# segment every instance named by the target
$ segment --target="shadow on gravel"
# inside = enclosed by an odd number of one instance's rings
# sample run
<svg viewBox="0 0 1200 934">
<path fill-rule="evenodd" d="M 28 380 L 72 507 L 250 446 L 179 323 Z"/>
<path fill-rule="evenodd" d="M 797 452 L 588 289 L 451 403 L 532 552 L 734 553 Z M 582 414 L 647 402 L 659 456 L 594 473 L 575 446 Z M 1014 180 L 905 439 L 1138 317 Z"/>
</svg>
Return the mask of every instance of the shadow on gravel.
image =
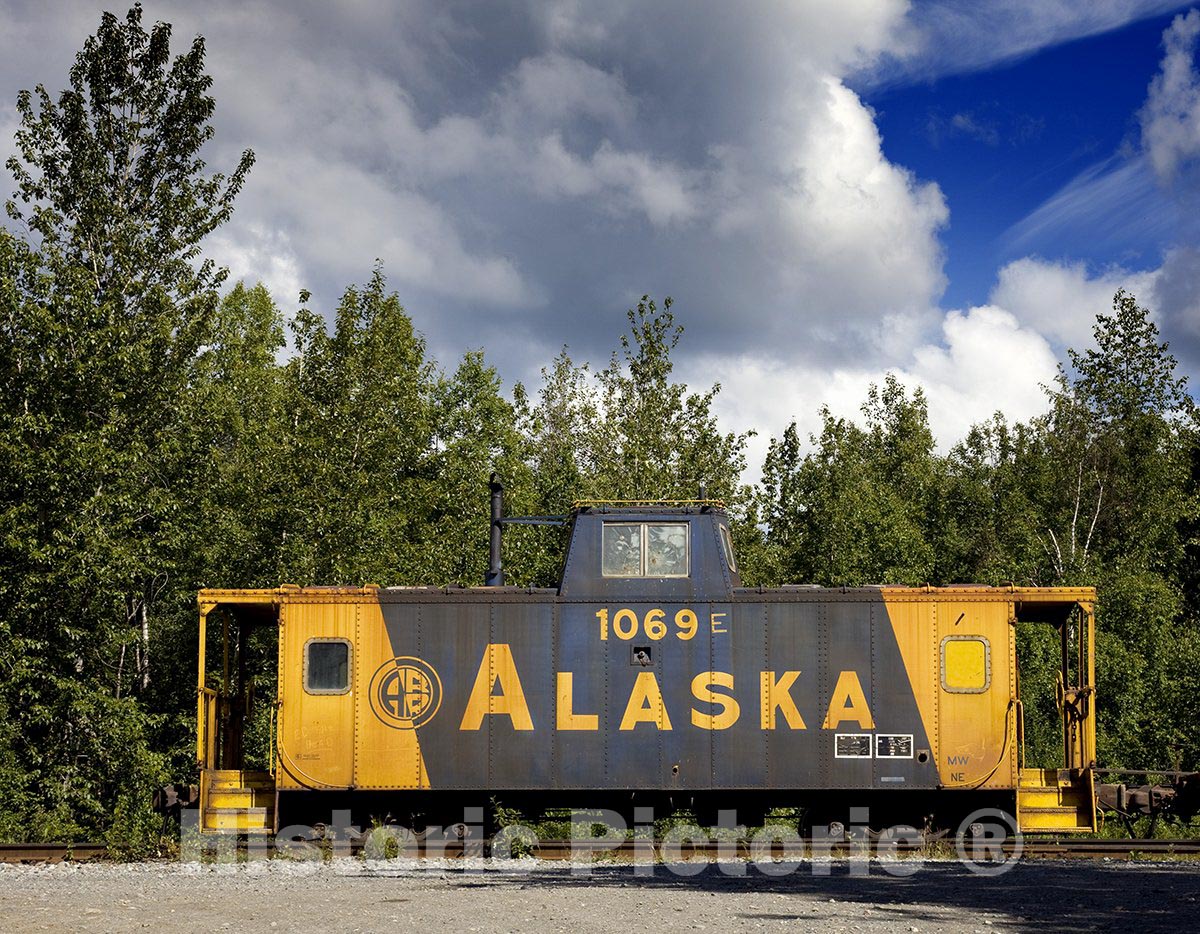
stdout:
<svg viewBox="0 0 1200 934">
<path fill-rule="evenodd" d="M 955 862 L 928 862 L 910 877 L 891 876 L 873 862 L 867 875 L 851 876 L 847 862 L 819 865 L 829 875 L 814 875 L 813 864 L 804 863 L 787 876 L 769 877 L 750 864 L 744 878 L 727 876 L 713 863 L 695 875 L 681 876 L 658 864 L 652 877 L 636 877 L 632 866 L 592 866 L 588 875 L 567 870 L 539 871 L 511 880 L 524 888 L 569 886 L 693 890 L 698 894 L 740 892 L 795 895 L 799 902 L 774 904 L 770 913 L 742 915 L 749 919 L 784 921 L 809 919 L 813 902 L 857 903 L 884 914 L 894 910 L 896 922 L 919 927 L 921 920 L 944 923 L 947 917 L 930 909 L 954 907 L 968 916 L 955 919 L 984 931 L 987 925 L 1015 925 L 1027 930 L 1055 931 L 1135 930 L 1139 932 L 1200 930 L 1200 864 L 1056 862 L 1029 859 L 996 877 L 977 876 Z"/>
</svg>

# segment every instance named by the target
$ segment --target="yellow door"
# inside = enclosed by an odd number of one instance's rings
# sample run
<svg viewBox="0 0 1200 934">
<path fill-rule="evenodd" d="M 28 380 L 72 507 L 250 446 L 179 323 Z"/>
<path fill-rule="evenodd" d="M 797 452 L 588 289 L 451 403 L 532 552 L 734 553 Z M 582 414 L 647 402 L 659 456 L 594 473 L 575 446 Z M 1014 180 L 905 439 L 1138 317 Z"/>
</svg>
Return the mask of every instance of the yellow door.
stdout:
<svg viewBox="0 0 1200 934">
<path fill-rule="evenodd" d="M 1007 602 L 954 602 L 937 603 L 935 624 L 938 707 L 938 766 L 944 787 L 973 788 L 1013 787 L 1016 781 L 1014 681 L 1011 663 L 1014 636 Z"/>
<path fill-rule="evenodd" d="M 279 766 L 277 780 L 279 788 L 346 788 L 352 785 L 355 718 L 355 697 L 359 688 L 356 677 L 355 643 L 358 606 L 357 602 L 285 603 L 280 614 L 280 657 Z"/>
</svg>

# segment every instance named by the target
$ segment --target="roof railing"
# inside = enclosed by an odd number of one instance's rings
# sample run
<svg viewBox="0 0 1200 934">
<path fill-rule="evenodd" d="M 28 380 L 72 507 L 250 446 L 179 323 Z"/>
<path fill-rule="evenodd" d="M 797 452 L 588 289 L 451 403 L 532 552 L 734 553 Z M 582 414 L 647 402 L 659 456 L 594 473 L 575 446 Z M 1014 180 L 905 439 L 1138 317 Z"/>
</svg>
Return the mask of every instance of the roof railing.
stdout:
<svg viewBox="0 0 1200 934">
<path fill-rule="evenodd" d="M 578 510 L 588 508 L 603 508 L 614 507 L 619 508 L 676 507 L 726 508 L 726 504 L 722 500 L 712 499 L 615 499 L 611 500 L 580 500 L 573 503 L 572 510 Z"/>
</svg>

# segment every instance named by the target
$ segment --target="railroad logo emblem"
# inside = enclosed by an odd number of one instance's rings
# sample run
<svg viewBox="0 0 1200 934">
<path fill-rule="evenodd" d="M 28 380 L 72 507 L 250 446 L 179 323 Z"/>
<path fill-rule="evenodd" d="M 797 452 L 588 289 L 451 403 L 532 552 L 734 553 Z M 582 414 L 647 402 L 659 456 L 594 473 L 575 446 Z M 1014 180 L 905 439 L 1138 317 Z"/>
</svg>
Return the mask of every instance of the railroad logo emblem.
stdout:
<svg viewBox="0 0 1200 934">
<path fill-rule="evenodd" d="M 397 729 L 414 729 L 424 725 L 436 714 L 442 699 L 442 685 L 437 672 L 426 662 L 418 658 L 402 656 L 390 659 L 382 664 L 372 677 L 369 690 L 370 706 L 377 718 L 387 725 Z"/>
</svg>

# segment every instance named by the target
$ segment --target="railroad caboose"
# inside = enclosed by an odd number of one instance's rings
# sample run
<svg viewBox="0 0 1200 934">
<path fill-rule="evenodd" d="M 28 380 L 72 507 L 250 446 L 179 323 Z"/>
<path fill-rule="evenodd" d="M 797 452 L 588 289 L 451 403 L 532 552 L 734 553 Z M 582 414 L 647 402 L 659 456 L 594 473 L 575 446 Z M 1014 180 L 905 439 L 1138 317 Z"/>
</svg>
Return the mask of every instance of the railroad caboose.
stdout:
<svg viewBox="0 0 1200 934">
<path fill-rule="evenodd" d="M 494 500 L 491 586 L 461 588 L 299 587 L 201 591 L 197 753 L 201 775 L 201 828 L 207 830 L 262 831 L 344 807 L 366 822 L 370 816 L 424 814 L 495 800 L 520 806 L 665 804 L 694 808 L 700 820 L 730 806 L 746 817 L 776 806 L 802 807 L 814 823 L 845 820 L 850 806 L 870 807 L 871 822 L 947 826 L 982 805 L 1013 813 L 1023 831 L 1094 830 L 1093 589 L 1002 587 L 743 587 L 724 510 L 719 502 L 579 503 L 571 513 L 569 545 L 558 588 L 504 587 L 499 558 L 500 507 Z M 1026 768 L 1015 628 L 1026 621 L 1056 627 L 1061 637 L 1062 760 L 1051 767 Z M 272 709 L 268 769 L 246 769 L 243 737 L 252 714 L 245 649 L 255 626 L 277 633 L 276 696 L 254 700 Z M 223 648 L 220 671 L 209 671 L 210 644 Z"/>
</svg>

